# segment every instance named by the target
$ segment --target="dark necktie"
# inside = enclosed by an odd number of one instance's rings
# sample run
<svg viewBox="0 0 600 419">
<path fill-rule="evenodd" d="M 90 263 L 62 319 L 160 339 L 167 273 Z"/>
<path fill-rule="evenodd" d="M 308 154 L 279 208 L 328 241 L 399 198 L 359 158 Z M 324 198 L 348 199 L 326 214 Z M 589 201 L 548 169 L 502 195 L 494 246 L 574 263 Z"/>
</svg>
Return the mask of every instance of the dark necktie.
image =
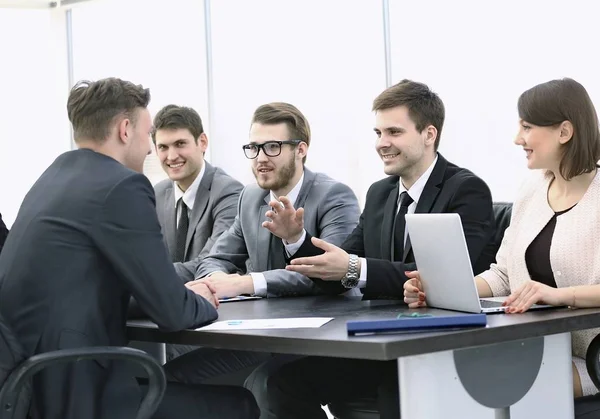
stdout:
<svg viewBox="0 0 600 419">
<path fill-rule="evenodd" d="M 286 265 L 284 245 L 283 244 L 282 239 L 272 234 L 270 236 L 269 250 L 268 265 L 268 270 L 279 269 L 284 269 Z M 272 210 L 276 210 L 273 207 Z"/>
<path fill-rule="evenodd" d="M 393 261 L 403 261 L 405 228 L 405 216 L 407 213 L 409 205 L 413 202 L 413 200 L 408 193 L 405 191 L 401 193 L 399 206 L 394 224 L 393 239 L 393 251 L 392 253 Z"/>
<path fill-rule="evenodd" d="M 186 246 L 186 240 L 188 227 L 189 225 L 188 208 L 181 197 L 178 202 L 178 206 L 180 209 L 179 221 L 177 225 L 176 242 L 176 247 L 173 262 L 184 262 Z"/>
<path fill-rule="evenodd" d="M 279 269 L 284 269 L 286 265 L 283 242 L 280 238 L 271 234 L 270 239 L 268 265 L 268 270 Z"/>
</svg>

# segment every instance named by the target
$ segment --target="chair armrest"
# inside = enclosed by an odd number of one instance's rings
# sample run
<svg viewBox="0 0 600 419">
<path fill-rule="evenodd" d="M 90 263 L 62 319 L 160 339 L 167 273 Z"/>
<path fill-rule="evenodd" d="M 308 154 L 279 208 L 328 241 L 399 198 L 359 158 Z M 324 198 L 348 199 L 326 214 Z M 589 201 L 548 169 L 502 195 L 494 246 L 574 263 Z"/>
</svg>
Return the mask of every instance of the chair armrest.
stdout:
<svg viewBox="0 0 600 419">
<path fill-rule="evenodd" d="M 600 334 L 593 339 L 588 348 L 586 354 L 586 362 L 587 370 L 596 388 L 600 388 Z"/>
<path fill-rule="evenodd" d="M 166 378 L 162 366 L 152 357 L 143 351 L 127 347 L 88 347 L 58 350 L 35 355 L 27 359 L 13 370 L 0 390 L 0 405 L 5 414 L 16 406 L 22 388 L 34 374 L 47 367 L 62 363 L 75 362 L 83 360 L 106 359 L 128 361 L 138 364 L 144 368 L 148 375 L 148 391 L 140 405 L 136 419 L 148 419 L 154 414 L 164 395 L 166 388 Z M 13 419 L 22 419 L 14 417 Z"/>
</svg>

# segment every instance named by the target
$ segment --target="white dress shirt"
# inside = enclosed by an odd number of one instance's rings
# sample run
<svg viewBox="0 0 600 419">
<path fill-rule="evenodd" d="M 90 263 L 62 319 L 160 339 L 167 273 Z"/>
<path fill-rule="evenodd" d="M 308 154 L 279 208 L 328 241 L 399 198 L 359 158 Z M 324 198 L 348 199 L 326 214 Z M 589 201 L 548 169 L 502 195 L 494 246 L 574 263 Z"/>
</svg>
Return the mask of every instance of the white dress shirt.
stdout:
<svg viewBox="0 0 600 419">
<path fill-rule="evenodd" d="M 177 182 L 173 182 L 174 198 L 177 213 L 176 218 L 176 225 L 178 226 L 179 221 L 181 212 L 181 206 L 178 205 L 179 199 L 182 198 L 188 209 L 188 220 L 191 215 L 193 208 L 198 188 L 204 174 L 206 165 L 203 163 L 201 170 L 191 185 L 190 185 L 184 193 L 177 184 Z"/>
<path fill-rule="evenodd" d="M 399 190 L 397 200 L 397 212 L 400 207 L 400 197 L 402 193 L 406 191 L 413 201 L 407 208 L 407 214 L 413 214 L 415 211 L 420 197 L 438 159 L 437 153 L 434 161 L 412 186 L 407 191 L 400 178 L 399 185 Z M 367 284 L 367 263 L 366 258 L 361 258 L 361 270 L 359 279 L 358 288 L 365 288 Z M 408 234 L 408 230 L 405 228 L 404 237 L 404 242 L 405 244 Z"/>
<path fill-rule="evenodd" d="M 263 273 L 254 272 L 249 274 L 252 278 L 254 287 L 254 295 L 266 297 L 267 293 L 267 283 Z M 298 197 L 300 190 L 302 186 L 304 177 L 304 172 L 301 177 L 297 183 L 286 196 L 294 206 Z M 270 191 L 270 196 L 271 200 L 279 201 L 279 198 L 274 195 L 273 191 Z M 302 243 L 300 240 L 299 243 L 300 243 L 296 249 L 296 252 Z"/>
</svg>

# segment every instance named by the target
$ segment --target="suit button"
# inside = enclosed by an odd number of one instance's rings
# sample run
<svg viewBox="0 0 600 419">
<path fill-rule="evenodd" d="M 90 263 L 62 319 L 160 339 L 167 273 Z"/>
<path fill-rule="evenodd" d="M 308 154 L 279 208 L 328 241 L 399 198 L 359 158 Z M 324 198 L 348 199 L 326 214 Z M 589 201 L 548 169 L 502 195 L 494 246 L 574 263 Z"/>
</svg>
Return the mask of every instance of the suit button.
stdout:
<svg viewBox="0 0 600 419">
<path fill-rule="evenodd" d="M 561 274 L 561 271 L 556 271 L 556 275 L 559 276 L 561 276 L 562 272 Z"/>
</svg>

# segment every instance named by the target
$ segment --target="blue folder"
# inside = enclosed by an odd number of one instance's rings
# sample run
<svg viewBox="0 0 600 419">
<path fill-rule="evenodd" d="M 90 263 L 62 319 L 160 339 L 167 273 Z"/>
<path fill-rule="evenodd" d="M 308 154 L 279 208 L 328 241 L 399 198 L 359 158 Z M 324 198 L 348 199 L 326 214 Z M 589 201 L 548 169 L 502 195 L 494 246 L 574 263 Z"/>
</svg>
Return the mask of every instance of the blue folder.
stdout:
<svg viewBox="0 0 600 419">
<path fill-rule="evenodd" d="M 467 314 L 463 315 L 421 317 L 406 317 L 394 319 L 389 319 L 366 321 L 347 321 L 347 331 L 348 335 L 389 333 L 407 333 L 457 330 L 465 328 L 478 327 L 485 327 L 487 324 L 487 318 L 485 314 Z"/>
</svg>

